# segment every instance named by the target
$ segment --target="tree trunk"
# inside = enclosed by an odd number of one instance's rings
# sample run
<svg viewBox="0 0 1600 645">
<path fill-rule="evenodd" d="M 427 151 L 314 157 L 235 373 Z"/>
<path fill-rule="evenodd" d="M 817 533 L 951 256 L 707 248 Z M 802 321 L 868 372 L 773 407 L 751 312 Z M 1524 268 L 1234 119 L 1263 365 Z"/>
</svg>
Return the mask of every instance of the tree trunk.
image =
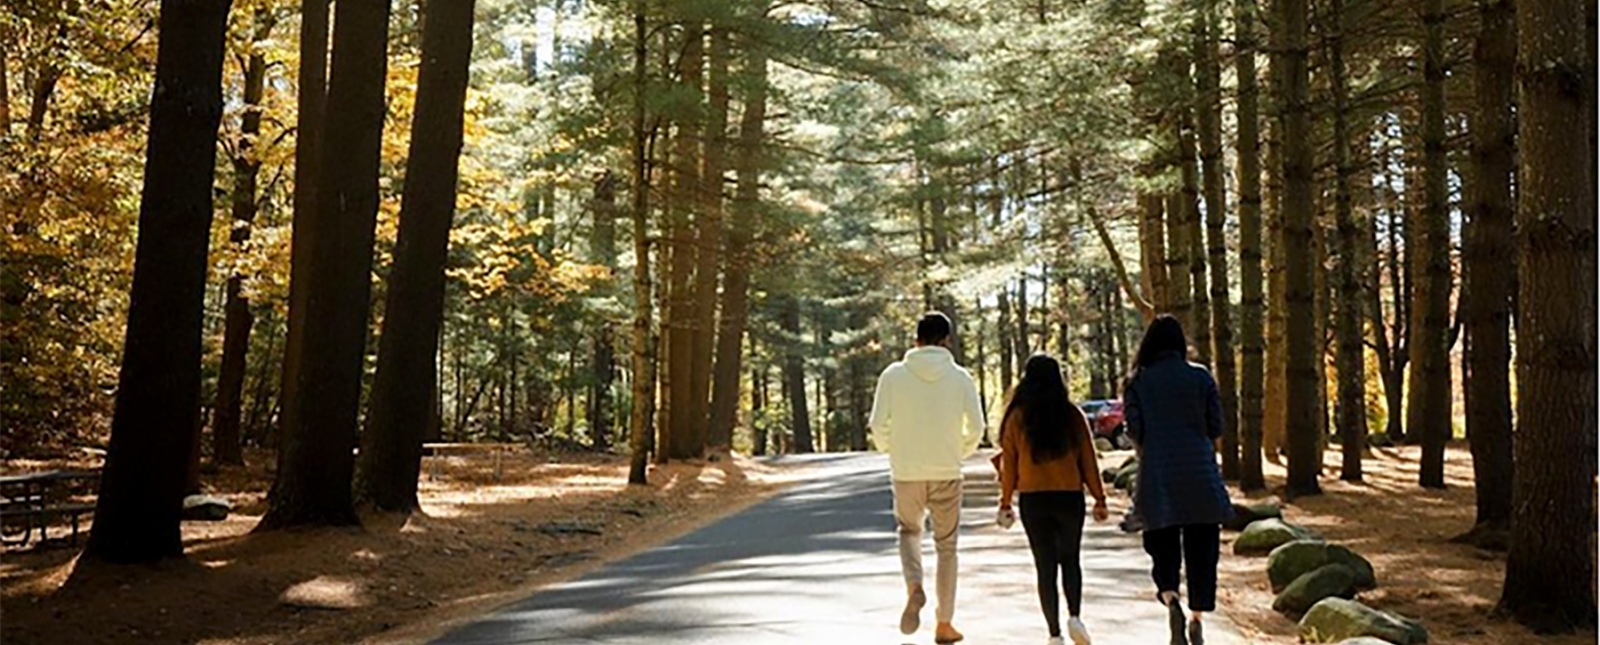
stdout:
<svg viewBox="0 0 1600 645">
<path fill-rule="evenodd" d="M 1409 347 L 1411 352 L 1410 399 L 1407 408 L 1407 425 L 1422 445 L 1419 484 L 1431 488 L 1444 488 L 1444 452 L 1452 432 L 1452 420 L 1448 332 L 1451 323 L 1450 308 L 1451 272 L 1445 112 L 1443 89 L 1445 74 L 1443 23 L 1446 18 L 1443 0 L 1425 0 L 1422 6 L 1425 37 L 1422 49 L 1424 76 L 1422 91 L 1423 191 L 1425 200 L 1417 236 L 1418 245 L 1411 261 L 1420 280 L 1413 295 L 1415 322 Z"/>
<path fill-rule="evenodd" d="M 1314 245 L 1313 163 L 1309 111 L 1307 50 L 1307 0 L 1279 0 L 1280 24 L 1283 33 L 1281 101 L 1283 120 L 1283 241 L 1285 264 L 1287 415 L 1289 452 L 1287 486 L 1290 497 L 1320 494 L 1318 402 L 1322 397 L 1317 390 L 1317 373 L 1321 368 L 1320 339 L 1316 338 L 1314 264 L 1320 255 Z"/>
<path fill-rule="evenodd" d="M 221 78 L 229 4 L 226 0 L 192 1 L 162 0 L 159 16 L 160 44 L 157 55 L 133 282 L 109 448 L 96 502 L 95 519 L 84 556 L 114 563 L 150 562 L 183 555 L 180 521 L 187 466 L 193 450 L 190 433 L 199 423 L 201 335 L 215 168 L 216 136 L 222 113 Z"/>
<path fill-rule="evenodd" d="M 1238 124 L 1236 149 L 1239 199 L 1241 306 L 1240 337 L 1241 357 L 1239 381 L 1240 396 L 1238 418 L 1241 447 L 1240 488 L 1248 492 L 1266 488 L 1262 466 L 1262 394 L 1264 375 L 1263 352 L 1263 318 L 1262 229 L 1260 181 L 1261 177 L 1258 105 L 1259 94 L 1256 79 L 1256 3 L 1252 0 L 1235 0 L 1234 7 L 1236 53 L 1235 58 L 1236 76 L 1238 80 L 1236 118 Z"/>
<path fill-rule="evenodd" d="M 1223 420 L 1221 471 L 1226 480 L 1237 480 L 1240 476 L 1240 451 L 1238 425 L 1238 399 L 1228 276 L 1226 239 L 1224 229 L 1227 214 L 1221 129 L 1220 60 L 1217 49 L 1220 29 L 1215 0 L 1208 0 L 1203 4 L 1200 19 L 1202 27 L 1195 54 L 1199 99 L 1198 118 L 1204 198 L 1206 207 L 1206 238 L 1208 251 L 1212 363 L 1222 404 Z"/>
<path fill-rule="evenodd" d="M 1518 63 L 1517 142 L 1519 157 L 1517 223 L 1518 238 L 1517 397 L 1516 477 L 1514 481 L 1512 529 L 1504 590 L 1498 609 L 1538 631 L 1593 629 L 1596 622 L 1594 525 L 1595 521 L 1596 362 L 1595 195 L 1591 146 L 1574 145 L 1574 137 L 1591 129 L 1594 62 L 1587 52 L 1585 24 L 1576 17 L 1593 13 L 1583 0 L 1516 3 Z"/>
<path fill-rule="evenodd" d="M 663 380 L 665 420 L 664 435 L 658 459 L 687 459 L 700 456 L 701 451 L 694 443 L 694 425 L 705 421 L 692 418 L 692 365 L 697 361 L 694 328 L 694 294 L 691 279 L 696 263 L 696 246 L 693 239 L 693 221 L 701 201 L 700 145 L 704 129 L 698 112 L 678 117 L 671 167 L 674 179 L 672 200 L 668 207 L 669 233 L 666 313 L 662 325 L 667 347 L 666 371 Z M 679 90 L 687 103 L 697 108 L 701 104 L 705 31 L 703 24 L 690 22 L 684 30 L 683 52 L 679 61 Z"/>
<path fill-rule="evenodd" d="M 761 421 L 765 411 L 767 396 L 767 367 L 763 366 L 752 366 L 751 373 L 752 388 L 751 403 L 751 428 L 752 456 L 765 456 L 768 447 L 767 424 Z"/>
<path fill-rule="evenodd" d="M 378 200 L 378 177 L 384 115 L 389 3 L 382 0 L 342 0 L 338 5 L 327 102 L 340 108 L 326 112 L 323 132 L 328 134 L 319 166 L 319 195 L 306 239 L 312 246 L 307 255 L 304 331 L 297 371 L 289 375 L 294 394 L 286 400 L 279 465 L 261 530 L 304 525 L 354 525 L 360 523 L 353 510 L 351 493 L 371 289 L 373 246 Z"/>
<path fill-rule="evenodd" d="M 647 22 L 645 0 L 634 0 L 632 6 L 634 29 L 633 57 L 632 154 L 632 214 L 634 256 L 633 287 L 635 296 L 631 354 L 632 379 L 630 421 L 630 456 L 629 485 L 646 485 L 651 434 L 650 423 L 655 393 L 654 350 L 651 334 L 653 296 L 650 257 L 649 207 L 650 175 L 646 146 L 647 139 L 644 89 L 646 83 L 647 53 Z"/>
<path fill-rule="evenodd" d="M 326 99 L 331 0 L 308 0 L 301 7 L 296 123 L 296 145 L 294 161 L 294 181 L 288 309 L 284 357 L 279 380 L 282 400 L 289 401 L 298 399 L 294 375 L 300 370 L 307 305 L 306 299 L 312 241 L 310 235 L 314 225 L 322 151 L 322 134 Z"/>
<path fill-rule="evenodd" d="M 1141 249 L 1141 269 L 1143 282 L 1152 304 L 1154 314 L 1170 312 L 1172 306 L 1170 277 L 1167 270 L 1164 231 L 1164 201 L 1158 193 L 1144 193 L 1139 196 L 1140 209 L 1139 234 Z M 1144 179 L 1150 180 L 1154 177 L 1147 174 Z"/>
<path fill-rule="evenodd" d="M 1265 458 L 1273 463 L 1281 463 L 1287 439 L 1288 387 L 1286 368 L 1286 261 L 1284 231 L 1284 114 L 1281 102 L 1276 106 L 1274 117 L 1268 121 L 1264 143 L 1266 181 L 1263 188 L 1266 232 L 1267 286 L 1264 389 L 1263 396 L 1263 452 Z M 1272 93 L 1276 96 L 1284 92 L 1283 30 L 1270 28 L 1268 79 Z"/>
<path fill-rule="evenodd" d="M 749 316 L 750 246 L 760 218 L 759 197 L 766 102 L 767 61 L 764 52 L 753 42 L 747 45 L 745 71 L 748 81 L 739 131 L 735 162 L 738 183 L 733 203 L 734 220 L 729 230 L 725 278 L 721 295 L 721 313 L 712 398 L 710 444 L 716 447 L 730 447 L 737 418 L 743 343 Z"/>
<path fill-rule="evenodd" d="M 1192 290 L 1190 319 L 1186 328 L 1195 357 L 1199 363 L 1210 366 L 1212 349 L 1211 309 L 1206 276 L 1206 243 L 1200 210 L 1199 170 L 1197 166 L 1195 117 L 1192 109 L 1181 110 L 1179 137 L 1181 191 L 1184 237 L 1188 245 L 1186 255 L 1189 286 Z"/>
<path fill-rule="evenodd" d="M 445 270 L 463 136 L 464 106 L 472 44 L 474 0 L 430 1 L 424 5 L 421 60 L 394 259 L 389 276 L 375 375 L 371 391 L 367 429 L 361 438 L 361 497 L 385 511 L 410 512 L 417 507 L 417 488 L 425 424 L 417 421 L 431 417 L 438 367 L 436 363 L 438 337 L 443 321 Z"/>
<path fill-rule="evenodd" d="M 1010 396 L 1015 375 L 1013 362 L 1014 356 L 1011 335 L 1013 331 L 1010 319 L 1011 313 L 1009 290 L 1009 285 L 1004 285 L 998 297 L 998 316 L 997 331 L 998 339 L 997 348 L 1000 359 L 1000 381 L 1001 389 L 999 396 L 1003 402 Z"/>
<path fill-rule="evenodd" d="M 249 300 L 242 293 L 244 275 L 236 273 L 229 276 L 226 286 L 223 352 L 219 370 L 212 425 L 212 458 L 217 464 L 243 465 L 241 434 L 242 401 L 253 317 Z M 241 120 L 240 135 L 232 165 L 234 179 L 231 201 L 233 222 L 230 234 L 230 244 L 241 247 L 249 238 L 257 209 L 257 181 L 260 165 L 254 151 L 260 129 L 266 62 L 264 54 L 253 47 L 245 66 L 243 84 L 244 111 Z M 269 13 L 258 12 L 252 44 L 258 44 L 269 36 L 274 22 Z"/>
<path fill-rule="evenodd" d="M 1479 3 L 1481 25 L 1474 54 L 1476 114 L 1473 124 L 1473 180 L 1469 186 L 1471 220 L 1466 228 L 1463 256 L 1465 278 L 1461 304 L 1468 338 L 1464 388 L 1467 436 L 1470 442 L 1474 472 L 1477 515 L 1474 530 L 1502 535 L 1510 529 L 1513 473 L 1513 433 L 1509 375 L 1511 360 L 1509 327 L 1515 274 L 1507 269 L 1516 262 L 1514 228 L 1515 209 L 1511 190 L 1515 171 L 1513 110 L 1516 49 L 1515 10 L 1511 0 L 1486 0 Z"/>
<path fill-rule="evenodd" d="M 1335 324 L 1337 387 L 1337 422 L 1342 454 L 1341 480 L 1358 482 L 1363 479 L 1362 464 L 1367 432 L 1365 404 L 1365 361 L 1362 335 L 1363 305 L 1360 274 L 1360 260 L 1357 255 L 1359 233 L 1353 212 L 1351 178 L 1354 171 L 1351 147 L 1357 145 L 1349 128 L 1349 95 L 1344 58 L 1348 23 L 1345 17 L 1342 0 L 1330 0 L 1326 48 L 1331 68 L 1329 74 L 1333 97 L 1333 145 L 1335 172 L 1335 215 L 1338 250 L 1338 293 Z"/>
<path fill-rule="evenodd" d="M 590 368 L 595 381 L 591 384 L 588 406 L 591 445 L 596 451 L 610 449 L 613 429 L 613 389 L 616 375 L 615 337 L 611 320 L 601 319 L 595 332 Z M 616 191 L 618 179 L 615 173 L 605 170 L 595 181 L 593 199 L 591 206 L 594 227 L 591 239 L 591 257 L 606 270 L 606 293 L 614 293 L 617 264 L 616 233 Z"/>
<path fill-rule="evenodd" d="M 716 314 L 721 253 L 726 236 L 723 223 L 723 184 L 726 165 L 728 107 L 729 103 L 728 74 L 731 43 L 730 31 L 725 27 L 713 26 L 710 31 L 708 90 L 709 98 L 701 178 L 704 184 L 699 193 L 701 203 L 696 228 L 697 265 L 693 284 L 694 316 L 688 402 L 689 443 L 693 452 L 700 454 L 704 452 L 709 435 L 709 402 L 715 344 Z"/>
<path fill-rule="evenodd" d="M 793 439 L 793 453 L 813 453 L 814 447 L 805 389 L 804 364 L 799 345 L 800 341 L 801 321 L 799 299 L 792 295 L 784 297 L 782 328 L 786 333 L 784 353 L 783 376 L 790 409 Z"/>
</svg>

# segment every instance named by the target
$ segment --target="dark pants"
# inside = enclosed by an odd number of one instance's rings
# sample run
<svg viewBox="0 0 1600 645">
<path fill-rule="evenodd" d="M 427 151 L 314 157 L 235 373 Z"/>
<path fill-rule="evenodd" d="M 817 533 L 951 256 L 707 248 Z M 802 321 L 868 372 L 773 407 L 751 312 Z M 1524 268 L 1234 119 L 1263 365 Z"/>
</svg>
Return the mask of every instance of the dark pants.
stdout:
<svg viewBox="0 0 1600 645">
<path fill-rule="evenodd" d="M 1019 503 L 1022 521 L 1030 546 L 1037 572 L 1037 587 L 1041 605 L 1051 636 L 1061 635 L 1059 616 L 1059 594 L 1057 590 L 1057 574 L 1059 570 L 1071 617 L 1079 615 L 1082 597 L 1082 576 L 1079 558 L 1081 538 L 1085 519 L 1085 497 L 1081 491 L 1043 491 L 1020 494 Z"/>
<path fill-rule="evenodd" d="M 1187 573 L 1189 608 L 1193 611 L 1213 611 L 1215 607 L 1220 525 L 1186 525 L 1153 530 L 1148 528 L 1143 531 L 1143 546 L 1153 561 L 1152 576 L 1159 592 L 1178 591 L 1183 569 Z"/>
</svg>

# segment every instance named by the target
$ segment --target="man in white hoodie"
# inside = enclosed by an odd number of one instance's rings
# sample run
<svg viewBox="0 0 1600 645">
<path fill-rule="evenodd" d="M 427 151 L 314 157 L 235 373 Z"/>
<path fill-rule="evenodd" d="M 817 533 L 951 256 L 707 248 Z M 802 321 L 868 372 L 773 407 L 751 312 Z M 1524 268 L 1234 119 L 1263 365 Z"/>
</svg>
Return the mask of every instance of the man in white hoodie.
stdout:
<svg viewBox="0 0 1600 645">
<path fill-rule="evenodd" d="M 877 450 L 889 453 L 899 548 L 908 597 L 899 628 L 905 635 L 915 632 L 920 624 L 920 609 L 927 603 L 922 584 L 922 531 L 925 515 L 930 516 L 938 560 L 936 573 L 937 613 L 936 644 L 959 642 L 964 637 L 952 626 L 957 576 L 957 533 L 962 496 L 962 461 L 977 449 L 986 426 L 978 391 L 969 373 L 957 364 L 948 348 L 952 332 L 951 320 L 939 311 L 925 314 L 917 325 L 916 347 L 886 369 L 879 378 L 869 424 Z"/>
</svg>

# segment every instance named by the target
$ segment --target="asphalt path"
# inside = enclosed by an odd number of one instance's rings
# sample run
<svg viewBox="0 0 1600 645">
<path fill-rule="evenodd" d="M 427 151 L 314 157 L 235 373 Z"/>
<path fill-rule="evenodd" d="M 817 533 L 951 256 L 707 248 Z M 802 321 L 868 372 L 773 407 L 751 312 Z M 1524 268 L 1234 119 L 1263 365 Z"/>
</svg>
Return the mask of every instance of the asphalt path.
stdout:
<svg viewBox="0 0 1600 645">
<path fill-rule="evenodd" d="M 896 629 L 905 594 L 897 554 L 886 458 L 878 455 L 811 455 L 805 480 L 776 496 L 676 540 L 604 566 L 570 582 L 555 585 L 462 626 L 432 642 L 436 645 L 585 644 L 726 645 L 867 645 L 933 642 L 933 571 L 936 563 L 930 537 L 924 533 L 926 582 L 930 598 L 919 633 L 904 636 Z M 996 491 L 993 470 L 983 458 L 968 461 L 959 549 L 960 577 L 955 623 L 972 645 L 1045 643 L 1047 633 L 1038 608 L 1031 560 L 1020 525 L 1004 531 L 993 524 Z M 1120 533 L 1113 522 L 1086 527 L 1082 561 L 1085 578 L 1084 620 L 1098 645 L 1160 645 L 1167 642 L 1165 610 L 1156 602 L 1139 536 Z M 1246 642 L 1223 616 L 1208 619 L 1207 643 L 1221 645 Z"/>
</svg>

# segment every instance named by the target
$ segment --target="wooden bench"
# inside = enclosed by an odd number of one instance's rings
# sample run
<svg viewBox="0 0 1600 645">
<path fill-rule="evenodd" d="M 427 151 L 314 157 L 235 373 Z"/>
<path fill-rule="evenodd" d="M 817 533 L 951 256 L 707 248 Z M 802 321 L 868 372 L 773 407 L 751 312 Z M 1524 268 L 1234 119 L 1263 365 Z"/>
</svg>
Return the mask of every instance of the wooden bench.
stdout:
<svg viewBox="0 0 1600 645">
<path fill-rule="evenodd" d="M 21 546 L 33 541 L 35 532 L 39 541 L 44 542 L 48 537 L 48 528 L 53 520 L 64 518 L 70 523 L 72 543 L 76 545 L 81 527 L 81 516 L 93 514 L 95 504 L 74 499 L 99 480 L 99 471 L 56 470 L 52 471 L 0 477 L 0 543 L 10 546 Z"/>
</svg>

